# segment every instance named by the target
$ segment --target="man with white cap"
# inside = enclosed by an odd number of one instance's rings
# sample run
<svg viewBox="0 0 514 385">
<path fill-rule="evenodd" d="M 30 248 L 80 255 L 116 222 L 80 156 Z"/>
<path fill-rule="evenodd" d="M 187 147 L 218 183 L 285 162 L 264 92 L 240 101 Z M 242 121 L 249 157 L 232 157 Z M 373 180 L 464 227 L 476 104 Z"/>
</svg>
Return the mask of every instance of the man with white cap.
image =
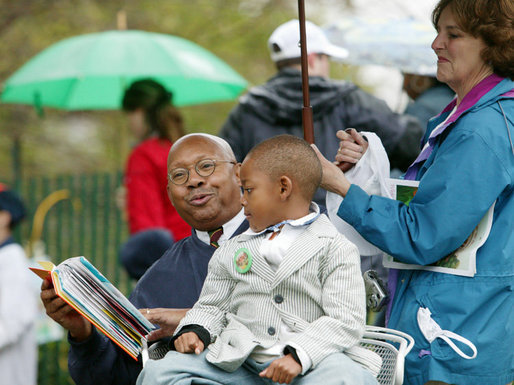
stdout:
<svg viewBox="0 0 514 385">
<path fill-rule="evenodd" d="M 273 32 L 268 41 L 268 45 L 270 50 L 270 55 L 273 62 L 277 63 L 278 70 L 290 64 L 300 65 L 299 25 L 299 21 L 295 19 L 287 22 L 281 25 Z M 348 55 L 348 51 L 341 47 L 331 44 L 320 27 L 309 21 L 305 21 L 308 54 L 314 53 L 316 58 L 325 64 L 318 66 L 314 66 L 311 74 L 311 70 L 308 75 L 329 77 L 329 69 L 328 59 L 339 60 L 345 59 Z"/>
<path fill-rule="evenodd" d="M 330 43 L 321 28 L 306 20 L 307 58 L 309 78 L 310 100 L 313 111 L 314 133 L 315 142 L 320 151 L 329 159 L 334 159 L 338 149 L 337 131 L 349 128 L 374 132 L 380 137 L 389 157 L 392 168 L 406 169 L 417 155 L 423 129 L 415 118 L 394 113 L 388 107 L 385 102 L 365 92 L 352 83 L 330 80 L 330 59 L 341 60 L 348 54 L 346 50 Z M 298 20 L 290 20 L 277 28 L 271 35 L 268 42 L 271 58 L 279 71 L 262 86 L 255 87 L 242 97 L 238 105 L 232 111 L 218 134 L 229 142 L 235 153 L 237 160 L 241 161 L 253 146 L 270 137 L 280 134 L 290 134 L 303 137 L 302 118 L 303 99 L 299 40 L 300 36 Z M 318 204 L 325 205 L 325 191 L 319 189 L 314 199 Z"/>
</svg>

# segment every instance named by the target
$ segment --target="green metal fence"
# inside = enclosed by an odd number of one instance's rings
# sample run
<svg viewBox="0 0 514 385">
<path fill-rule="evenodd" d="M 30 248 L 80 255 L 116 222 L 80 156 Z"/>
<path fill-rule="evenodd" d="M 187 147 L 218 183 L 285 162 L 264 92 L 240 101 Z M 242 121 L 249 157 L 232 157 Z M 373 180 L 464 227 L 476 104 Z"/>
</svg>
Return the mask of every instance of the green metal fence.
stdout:
<svg viewBox="0 0 514 385">
<path fill-rule="evenodd" d="M 118 262 L 118 249 L 127 236 L 126 230 L 127 226 L 123 219 L 122 211 L 116 206 L 116 190 L 121 184 L 121 173 L 105 174 L 60 176 L 53 178 L 42 177 L 24 179 L 18 183 L 18 190 L 26 203 L 28 211 L 27 219 L 17 232 L 16 237 L 27 249 L 31 257 L 38 249 L 34 250 L 35 240 L 40 240 L 44 243 L 45 252 L 53 263 L 57 264 L 70 257 L 85 256 L 117 287 L 127 296 L 134 285 Z M 61 340 L 40 345 L 39 350 L 39 364 L 38 385 L 56 385 L 73 384 L 67 369 L 67 358 L 68 346 L 65 333 Z"/>
</svg>

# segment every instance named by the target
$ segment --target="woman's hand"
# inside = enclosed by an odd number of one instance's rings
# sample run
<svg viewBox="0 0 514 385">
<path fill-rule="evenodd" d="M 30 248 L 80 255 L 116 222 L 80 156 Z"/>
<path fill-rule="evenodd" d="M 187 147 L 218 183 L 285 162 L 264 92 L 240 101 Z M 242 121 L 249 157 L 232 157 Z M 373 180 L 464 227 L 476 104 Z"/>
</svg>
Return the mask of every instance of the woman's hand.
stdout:
<svg viewBox="0 0 514 385">
<path fill-rule="evenodd" d="M 337 131 L 336 135 L 340 142 L 338 151 L 335 157 L 336 163 L 340 169 L 344 172 L 349 170 L 361 159 L 368 147 L 368 143 L 364 137 L 353 128 L 349 128 L 349 129 Z"/>
<path fill-rule="evenodd" d="M 141 312 L 145 317 L 149 321 L 160 326 L 160 329 L 150 332 L 147 337 L 148 341 L 154 341 L 166 337 L 172 336 L 181 319 L 183 318 L 189 309 L 154 308 L 152 309 L 140 309 Z"/>
<path fill-rule="evenodd" d="M 321 186 L 320 186 L 328 191 L 333 192 L 340 195 L 344 197 L 347 193 L 351 185 L 349 181 L 346 178 L 344 174 L 336 164 L 329 161 L 323 156 L 314 144 L 311 144 L 312 149 L 313 148 L 321 163 L 323 173 L 322 177 Z"/>
</svg>

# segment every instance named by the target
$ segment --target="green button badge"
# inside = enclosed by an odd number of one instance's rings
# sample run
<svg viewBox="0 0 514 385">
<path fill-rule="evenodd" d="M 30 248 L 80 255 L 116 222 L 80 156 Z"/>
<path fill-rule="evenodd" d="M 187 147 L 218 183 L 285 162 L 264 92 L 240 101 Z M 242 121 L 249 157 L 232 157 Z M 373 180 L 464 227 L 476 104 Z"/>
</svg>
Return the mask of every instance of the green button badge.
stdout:
<svg viewBox="0 0 514 385">
<path fill-rule="evenodd" d="M 252 263 L 252 258 L 251 254 L 248 249 L 244 248 L 240 248 L 242 249 L 237 250 L 234 257 L 234 261 L 235 267 L 238 272 L 243 274 L 249 271 L 251 267 Z"/>
</svg>

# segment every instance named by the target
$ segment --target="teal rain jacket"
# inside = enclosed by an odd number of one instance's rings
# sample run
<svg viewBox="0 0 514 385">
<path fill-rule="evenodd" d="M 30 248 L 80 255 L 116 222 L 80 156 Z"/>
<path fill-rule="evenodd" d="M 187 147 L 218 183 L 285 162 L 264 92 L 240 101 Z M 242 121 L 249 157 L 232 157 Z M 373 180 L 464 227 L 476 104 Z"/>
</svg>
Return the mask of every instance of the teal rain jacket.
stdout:
<svg viewBox="0 0 514 385">
<path fill-rule="evenodd" d="M 457 249 L 468 237 L 492 204 L 496 201 L 491 231 L 485 243 L 479 248 L 476 258 L 477 272 L 473 278 L 425 271 L 401 270 L 388 326 L 409 333 L 415 340 L 415 346 L 406 358 L 405 384 L 422 385 L 429 380 L 468 385 L 505 385 L 514 379 L 514 147 L 514 98 L 503 95 L 514 89 L 514 81 L 504 79 L 448 127 L 436 143 L 433 152 L 418 171 L 416 179 L 420 181 L 419 189 L 408 207 L 402 203 L 382 197 L 368 195 L 354 184 L 339 207 L 338 215 L 357 229 L 366 239 L 402 262 L 425 265 L 432 264 Z M 430 344 L 421 332 L 416 318 L 419 307 L 429 308 L 432 318 L 441 328 L 456 333 L 472 342 L 478 350 L 476 358 L 469 360 L 462 358 L 444 340 L 437 338 Z M 425 142 L 433 129 L 447 117 L 447 112 L 429 121 Z M 468 346 L 456 343 L 468 356 L 472 354 Z"/>
</svg>

